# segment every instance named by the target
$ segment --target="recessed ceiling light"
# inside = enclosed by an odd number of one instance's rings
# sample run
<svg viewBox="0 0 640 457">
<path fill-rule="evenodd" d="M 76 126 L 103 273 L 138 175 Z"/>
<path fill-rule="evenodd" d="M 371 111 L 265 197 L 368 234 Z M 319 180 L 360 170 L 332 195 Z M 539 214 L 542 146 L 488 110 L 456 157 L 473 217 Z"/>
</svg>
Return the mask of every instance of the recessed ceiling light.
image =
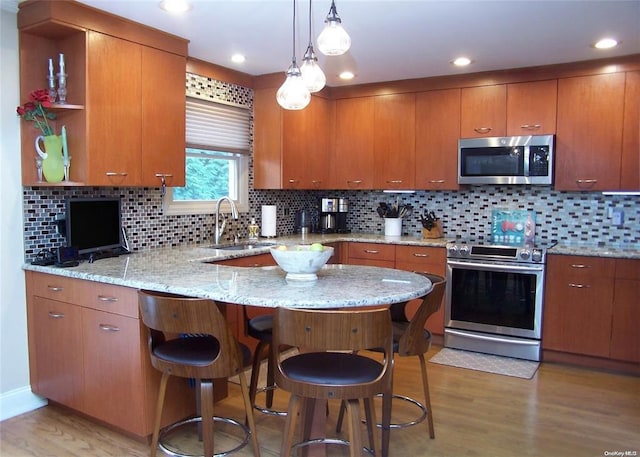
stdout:
<svg viewBox="0 0 640 457">
<path fill-rule="evenodd" d="M 237 53 L 239 54 L 233 54 L 231 58 L 232 62 L 237 63 L 241 63 L 245 62 L 246 59 L 244 55 Z"/>
<path fill-rule="evenodd" d="M 339 74 L 339 78 L 345 80 L 350 80 L 354 78 L 355 76 L 353 72 L 349 71 L 344 71 Z"/>
<path fill-rule="evenodd" d="M 459 57 L 451 61 L 452 64 L 456 66 L 466 66 L 472 63 L 472 60 L 466 57 Z"/>
<path fill-rule="evenodd" d="M 612 38 L 605 38 L 596 42 L 593 46 L 598 49 L 607 49 L 612 48 L 618 45 L 618 41 Z"/>
<path fill-rule="evenodd" d="M 190 10 L 193 6 L 186 0 L 162 0 L 159 5 L 161 9 L 171 13 L 183 13 Z"/>
</svg>

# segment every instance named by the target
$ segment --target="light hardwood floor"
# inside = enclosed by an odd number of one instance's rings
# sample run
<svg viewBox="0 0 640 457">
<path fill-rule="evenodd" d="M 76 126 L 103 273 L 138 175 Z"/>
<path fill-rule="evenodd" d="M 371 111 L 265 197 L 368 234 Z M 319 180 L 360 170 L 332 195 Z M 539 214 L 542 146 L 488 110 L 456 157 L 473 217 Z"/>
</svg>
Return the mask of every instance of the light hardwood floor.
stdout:
<svg viewBox="0 0 640 457">
<path fill-rule="evenodd" d="M 436 440 L 429 440 L 425 423 L 414 427 L 391 431 L 391 457 L 452 456 L 567 456 L 592 457 L 605 456 L 607 452 L 630 452 L 627 456 L 640 455 L 640 378 L 543 363 L 533 379 L 527 380 L 432 364 L 428 365 L 436 432 Z M 66 457 L 109 456 L 148 456 L 148 446 L 55 406 L 49 406 L 0 423 L 0 453 L 1 457 L 44 456 Z M 258 431 L 263 457 L 278 456 L 284 419 L 256 413 Z M 412 395 L 419 390 L 420 379 L 416 360 L 409 358 L 397 358 L 395 382 L 395 392 Z M 238 388 L 231 384 L 231 395 L 217 406 L 217 414 L 242 418 Z M 349 455 L 344 448 L 330 447 L 329 456 Z M 330 426 L 334 426 L 337 406 L 331 403 Z M 403 414 L 404 406 L 394 404 L 394 414 Z M 235 456 L 252 456 L 248 446 Z M 280 395 L 279 402 L 286 403 L 286 396 Z"/>
</svg>

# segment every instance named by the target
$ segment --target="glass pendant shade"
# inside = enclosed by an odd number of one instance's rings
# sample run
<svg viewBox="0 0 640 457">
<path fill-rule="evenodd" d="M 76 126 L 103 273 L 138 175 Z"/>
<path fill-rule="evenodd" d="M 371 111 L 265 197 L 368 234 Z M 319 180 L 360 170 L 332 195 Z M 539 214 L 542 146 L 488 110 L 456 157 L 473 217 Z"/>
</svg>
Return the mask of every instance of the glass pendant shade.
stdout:
<svg viewBox="0 0 640 457">
<path fill-rule="evenodd" d="M 300 69 L 304 80 L 309 92 L 314 93 L 319 91 L 326 85 L 326 78 L 324 73 L 317 62 L 317 58 L 315 55 L 312 44 L 309 45 L 303 59 L 303 63 Z"/>
<path fill-rule="evenodd" d="M 330 10 L 325 21 L 325 27 L 318 37 L 317 42 L 318 48 L 324 55 L 331 56 L 338 56 L 347 52 L 351 45 L 351 40 L 349 36 L 342 26 L 341 21 L 337 13 L 334 0 L 332 2 Z"/>
<path fill-rule="evenodd" d="M 281 107 L 288 110 L 302 110 L 311 102 L 311 94 L 305 83 L 300 69 L 294 60 L 288 70 L 286 79 L 282 85 L 278 90 L 276 96 L 278 102 Z"/>
</svg>

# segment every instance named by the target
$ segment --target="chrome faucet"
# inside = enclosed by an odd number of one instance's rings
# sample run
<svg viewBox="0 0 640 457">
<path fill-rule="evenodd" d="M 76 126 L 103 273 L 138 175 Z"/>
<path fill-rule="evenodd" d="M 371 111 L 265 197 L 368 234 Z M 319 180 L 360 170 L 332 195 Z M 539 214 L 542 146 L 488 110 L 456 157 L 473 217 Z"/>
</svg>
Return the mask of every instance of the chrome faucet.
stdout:
<svg viewBox="0 0 640 457">
<path fill-rule="evenodd" d="M 224 231 L 226 224 L 226 217 L 223 213 L 223 219 L 222 223 L 219 227 L 219 221 L 220 207 L 223 200 L 226 200 L 229 204 L 231 209 L 232 217 L 237 220 L 238 218 L 238 211 L 233 200 L 227 196 L 223 196 L 217 200 L 216 208 L 215 213 L 215 223 L 214 242 L 216 245 L 219 244 L 220 239 Z"/>
</svg>

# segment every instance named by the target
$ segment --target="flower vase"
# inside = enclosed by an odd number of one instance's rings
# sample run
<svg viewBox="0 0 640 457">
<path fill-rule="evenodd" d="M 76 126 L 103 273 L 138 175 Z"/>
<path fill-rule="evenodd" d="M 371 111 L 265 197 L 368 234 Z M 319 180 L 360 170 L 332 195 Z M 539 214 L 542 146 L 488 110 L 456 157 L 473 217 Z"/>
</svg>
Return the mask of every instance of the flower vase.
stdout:
<svg viewBox="0 0 640 457">
<path fill-rule="evenodd" d="M 62 137 L 58 135 L 48 135 L 46 136 L 37 136 L 35 143 L 35 147 L 37 152 L 42 159 L 42 169 L 45 180 L 53 183 L 62 181 L 65 176 L 65 170 L 62 149 Z M 40 146 L 40 142 L 42 142 L 44 146 L 44 152 Z"/>
</svg>

